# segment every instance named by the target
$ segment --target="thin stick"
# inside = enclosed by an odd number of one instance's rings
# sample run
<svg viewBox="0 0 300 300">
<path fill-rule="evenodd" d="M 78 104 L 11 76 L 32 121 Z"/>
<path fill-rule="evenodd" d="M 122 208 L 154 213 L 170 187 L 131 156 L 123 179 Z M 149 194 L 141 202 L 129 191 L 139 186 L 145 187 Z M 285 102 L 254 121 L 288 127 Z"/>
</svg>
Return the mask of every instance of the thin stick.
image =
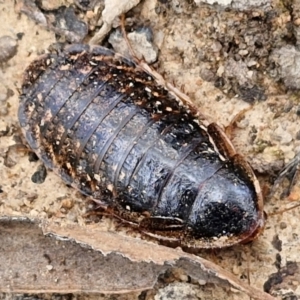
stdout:
<svg viewBox="0 0 300 300">
<path fill-rule="evenodd" d="M 131 56 L 135 61 L 138 65 L 141 62 L 136 55 L 128 38 L 125 28 L 125 14 L 122 14 L 121 17 L 121 28 L 122 34 L 127 44 L 127 46 L 129 50 Z"/>
</svg>

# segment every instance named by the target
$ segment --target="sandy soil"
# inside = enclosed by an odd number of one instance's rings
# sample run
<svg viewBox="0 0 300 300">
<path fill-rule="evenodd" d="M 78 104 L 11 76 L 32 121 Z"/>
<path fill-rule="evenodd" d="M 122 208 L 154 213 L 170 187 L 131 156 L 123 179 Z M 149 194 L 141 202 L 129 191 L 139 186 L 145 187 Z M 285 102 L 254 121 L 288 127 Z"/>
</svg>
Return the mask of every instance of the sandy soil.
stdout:
<svg viewBox="0 0 300 300">
<path fill-rule="evenodd" d="M 150 27 L 153 32 L 154 42 L 158 48 L 159 57 L 155 67 L 169 82 L 180 88 L 194 100 L 200 111 L 210 116 L 221 125 L 226 126 L 242 109 L 250 107 L 243 120 L 239 122 L 234 133 L 233 141 L 238 151 L 244 155 L 259 173 L 262 186 L 279 171 L 282 166 L 293 158 L 300 148 L 299 133 L 299 92 L 289 87 L 289 83 L 284 80 L 281 66 L 276 58 L 272 59 L 275 50 L 291 44 L 291 27 L 296 25 L 290 22 L 294 14 L 274 1 L 273 8 L 266 6 L 238 12 L 230 9 L 226 10 L 219 6 L 197 5 L 191 1 L 158 1 L 146 0 L 130 12 L 129 16 L 132 23 Z M 57 41 L 55 34 L 36 24 L 24 14 L 17 14 L 12 1 L 0 1 L 0 36 L 9 35 L 17 40 L 17 54 L 6 62 L 2 62 L 0 70 L 0 92 L 4 99 L 0 104 L 0 216 L 23 216 L 50 219 L 69 224 L 76 223 L 84 226 L 85 221 L 83 216 L 87 209 L 84 197 L 74 190 L 68 187 L 55 175 L 49 170 L 45 181 L 40 184 L 33 183 L 31 177 L 42 163 L 38 161 L 29 161 L 27 152 L 11 150 L 8 156 L 8 147 L 16 144 L 15 137 L 18 133 L 18 122 L 17 118 L 18 100 L 24 70 L 34 58 L 45 52 L 49 45 Z M 202 254 L 207 258 L 228 270 L 241 279 L 262 290 L 272 291 L 274 295 L 286 299 L 295 299 L 300 296 L 298 263 L 299 255 L 300 210 L 296 208 L 290 211 L 269 217 L 264 233 L 252 244 Z M 177 299 L 189 296 L 189 300 L 204 297 L 212 299 L 242 299 L 240 295 L 213 286 L 201 287 L 184 283 L 172 283 L 162 288 L 143 294 L 144 299 Z M 296 185 L 291 196 L 280 201 L 277 195 L 265 201 L 265 211 L 270 215 L 278 209 L 282 210 L 300 200 L 299 185 Z M 98 29 L 87 16 L 91 12 L 82 12 L 82 19 L 90 21 L 90 30 Z M 114 296 L 118 299 L 138 299 L 136 294 L 127 296 Z M 275 277 L 281 279 L 281 284 L 276 284 Z M 293 271 L 288 271 L 292 263 Z M 65 1 L 68 5 L 74 1 Z M 175 296 L 171 297 L 170 290 Z"/>
</svg>

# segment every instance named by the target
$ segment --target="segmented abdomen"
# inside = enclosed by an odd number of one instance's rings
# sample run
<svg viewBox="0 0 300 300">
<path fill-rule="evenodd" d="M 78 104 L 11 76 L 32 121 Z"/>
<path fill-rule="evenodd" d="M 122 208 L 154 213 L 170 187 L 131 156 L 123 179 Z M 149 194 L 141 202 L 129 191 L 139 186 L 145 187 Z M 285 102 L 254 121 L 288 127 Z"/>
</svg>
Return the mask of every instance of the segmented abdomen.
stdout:
<svg viewBox="0 0 300 300">
<path fill-rule="evenodd" d="M 209 136 L 205 127 L 200 125 L 195 117 L 168 91 L 155 83 L 154 79 L 131 62 L 102 47 L 91 48 L 81 45 L 75 45 L 58 54 L 50 54 L 32 64 L 27 70 L 19 112 L 19 120 L 30 145 L 47 166 L 53 169 L 68 183 L 76 186 L 80 191 L 102 201 L 104 193 L 111 196 L 105 198 L 109 206 L 116 203 L 125 209 L 137 212 L 147 211 L 152 216 L 179 218 L 188 226 L 199 225 L 201 206 L 208 207 L 205 201 L 207 186 L 209 191 L 214 184 L 214 180 L 218 178 L 231 167 L 231 163 L 221 155 Z M 248 194 L 246 202 L 252 201 L 254 194 L 248 186 L 242 182 L 242 193 Z M 255 214 L 255 202 L 251 207 L 251 213 Z M 203 194 L 199 199 L 199 193 Z"/>
</svg>

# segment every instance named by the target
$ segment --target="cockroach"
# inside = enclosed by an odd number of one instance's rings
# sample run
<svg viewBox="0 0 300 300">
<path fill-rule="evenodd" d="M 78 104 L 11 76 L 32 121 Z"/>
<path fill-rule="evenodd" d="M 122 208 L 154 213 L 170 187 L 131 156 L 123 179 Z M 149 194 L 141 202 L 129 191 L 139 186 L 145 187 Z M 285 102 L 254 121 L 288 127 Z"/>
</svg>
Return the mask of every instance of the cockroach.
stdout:
<svg viewBox="0 0 300 300">
<path fill-rule="evenodd" d="M 253 240 L 263 229 L 265 221 L 263 209 L 263 198 L 258 181 L 251 167 L 243 157 L 237 153 L 228 138 L 219 126 L 214 123 L 206 124 L 172 91 L 158 82 L 155 77 L 136 62 L 103 47 L 78 44 L 66 46 L 63 50 L 47 54 L 32 63 L 26 70 L 20 100 L 18 116 L 22 130 L 30 147 L 47 167 L 54 170 L 65 182 L 96 201 L 119 218 L 139 228 L 141 232 L 160 241 L 169 241 L 188 248 L 220 248 Z"/>
</svg>

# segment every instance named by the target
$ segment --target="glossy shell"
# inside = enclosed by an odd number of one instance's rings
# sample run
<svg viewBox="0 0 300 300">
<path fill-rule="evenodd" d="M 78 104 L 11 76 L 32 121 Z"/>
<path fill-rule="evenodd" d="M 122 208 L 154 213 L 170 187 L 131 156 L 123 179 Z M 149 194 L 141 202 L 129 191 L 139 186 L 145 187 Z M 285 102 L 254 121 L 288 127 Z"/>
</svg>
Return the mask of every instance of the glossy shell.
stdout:
<svg viewBox="0 0 300 300">
<path fill-rule="evenodd" d="M 172 241 L 189 248 L 209 248 L 224 247 L 253 239 L 264 227 L 263 202 L 258 182 L 250 166 L 234 149 L 222 130 L 215 123 L 205 127 L 197 118 L 174 94 L 158 84 L 152 75 L 133 62 L 103 47 L 82 45 L 70 45 L 61 52 L 48 54 L 33 62 L 26 71 L 19 108 L 19 121 L 29 145 L 36 153 L 46 166 L 52 169 L 67 183 L 78 189 L 84 194 L 90 196 L 111 211 L 146 234 L 162 241 Z"/>
</svg>

